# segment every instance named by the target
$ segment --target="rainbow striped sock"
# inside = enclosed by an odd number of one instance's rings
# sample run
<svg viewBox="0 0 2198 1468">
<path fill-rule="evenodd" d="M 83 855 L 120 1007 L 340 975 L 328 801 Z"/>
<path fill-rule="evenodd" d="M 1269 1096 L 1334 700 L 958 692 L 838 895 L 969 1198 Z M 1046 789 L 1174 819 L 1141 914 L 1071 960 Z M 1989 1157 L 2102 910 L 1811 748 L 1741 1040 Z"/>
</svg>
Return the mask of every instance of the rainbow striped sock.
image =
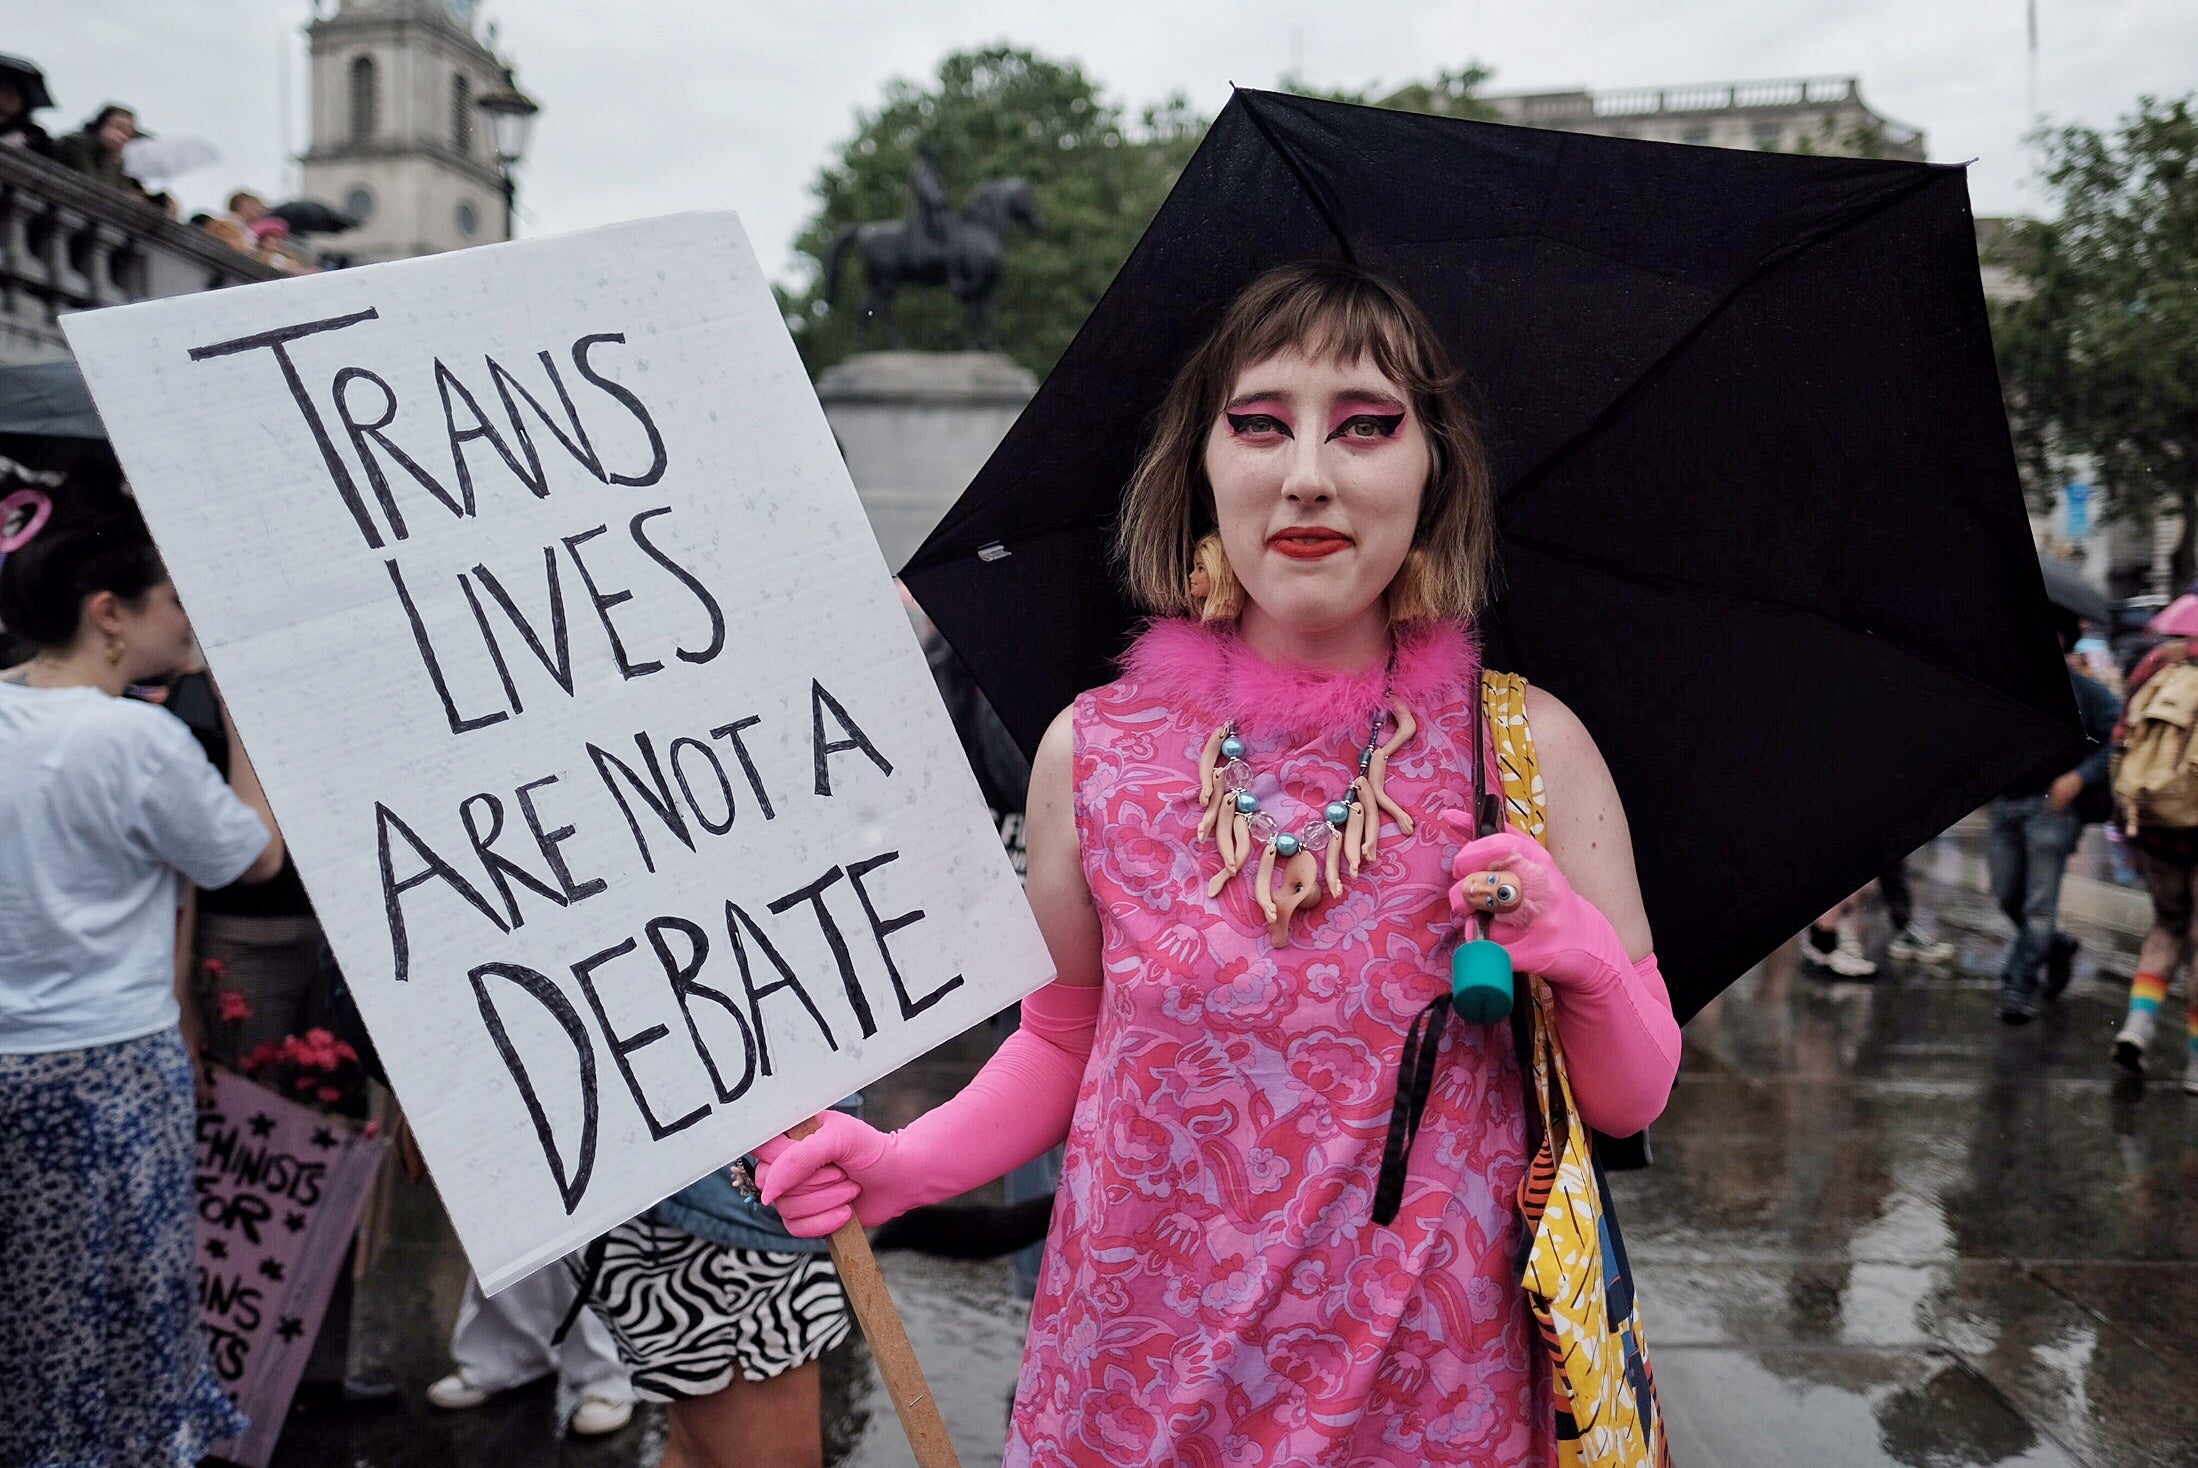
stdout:
<svg viewBox="0 0 2198 1468">
<path fill-rule="evenodd" d="M 2143 1013 L 2149 1016 L 2157 1015 L 2166 996 L 2168 984 L 2166 975 L 2146 972 L 2140 972 L 2133 977 L 2129 1000 L 2130 1013 Z"/>
</svg>

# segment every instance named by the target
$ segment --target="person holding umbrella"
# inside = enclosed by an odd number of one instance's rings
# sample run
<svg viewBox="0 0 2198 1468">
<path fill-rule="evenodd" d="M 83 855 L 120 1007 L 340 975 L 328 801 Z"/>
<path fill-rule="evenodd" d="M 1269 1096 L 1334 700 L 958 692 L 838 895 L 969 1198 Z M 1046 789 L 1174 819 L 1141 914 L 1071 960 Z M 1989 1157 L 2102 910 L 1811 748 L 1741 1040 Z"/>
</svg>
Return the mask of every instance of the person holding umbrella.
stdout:
<svg viewBox="0 0 2198 1468">
<path fill-rule="evenodd" d="M 129 172 L 125 151 L 131 142 L 150 135 L 140 132 L 132 109 L 113 103 L 105 105 L 77 131 L 61 138 L 56 146 L 58 161 L 111 187 L 143 199 L 148 195 L 141 182 Z"/>
<path fill-rule="evenodd" d="M 833 1114 L 808 1138 L 761 1149 L 763 1193 L 798 1235 L 881 1221 L 988 1180 L 1067 1136 L 1066 1161 L 1006 1453 L 1007 1464 L 1183 1461 L 1533 1465 L 1552 1461 L 1561 1429 L 1520 1268 L 1530 1110 L 1510 1029 L 1499 1023 L 1446 1024 L 1451 949 L 1482 918 L 1521 972 L 1546 978 L 1581 1119 L 1614 1135 L 1641 1130 L 1665 1105 L 1681 1046 L 1640 898 L 1624 810 L 1591 735 L 1561 702 L 1529 689 L 1485 743 L 1472 620 L 1490 590 L 1491 479 L 1440 338 L 1400 290 L 1353 265 L 1318 262 L 1274 269 L 1245 288 L 1177 375 L 1126 497 L 1116 545 L 1132 596 L 1158 619 L 1127 653 L 1122 677 L 1077 699 L 1039 743 L 1030 786 L 1028 886 L 1058 977 L 1023 1003 L 1024 1024 L 958 1097 L 890 1135 Z M 1474 840 L 1469 801 L 1497 776 L 1495 747 L 1540 770 L 1528 802 L 1541 842 L 1514 827 Z"/>
<path fill-rule="evenodd" d="M 1056 915 L 1058 980 L 1025 1003 L 1025 1029 L 963 1096 L 903 1134 L 765 1149 L 814 1183 L 812 1227 L 880 1216 L 998 1170 L 1070 1125 L 1013 1072 L 1083 1075 L 1009 1461 L 1555 1462 L 1648 1468 L 1663 1458 L 1662 1423 L 1591 1126 L 1636 1126 L 1661 1104 L 1683 1019 L 1833 902 L 2080 737 L 2015 473 L 1960 169 L 1599 139 L 1240 90 L 1222 111 L 1142 240 L 989 462 L 901 573 L 1037 764 L 1030 826 L 1033 903 Z M 1248 296 L 1305 260 L 1363 262 L 1429 313 L 1440 348 L 1373 356 L 1371 382 L 1266 375 L 1242 331 Z M 1462 807 L 1476 836 L 1503 811 L 1550 846 L 1467 847 L 1455 895 L 1526 975 L 1510 1010 L 1525 1097 L 1523 1232 L 1503 1218 L 1504 1061 L 1473 984 L 1484 947 L 1429 948 L 1421 920 Z M 1421 341 L 1385 306 L 1343 318 L 1278 309 L 1263 351 L 1355 374 L 1352 343 Z M 1251 449 L 1336 464 L 1318 513 L 1246 534 L 1238 472 Z M 1462 1356 L 1514 1328 L 1522 1293 L 1550 1350 L 1505 1357 L 1452 1412 L 1430 1411 Z M 1432 955 L 1462 970 L 1457 1017 L 1369 1038 Z M 1430 461 L 1410 535 L 1380 528 L 1373 466 L 1424 449 Z M 1578 719 L 1510 674 L 1481 673 L 1482 700 L 1441 647 L 1463 614 L 1492 660 L 1562 694 Z M 1394 675 L 1361 621 L 1311 616 L 1333 574 L 1385 609 Z M 1487 454 L 1460 455 L 1449 399 L 1419 368 L 1464 363 Z M 1109 670 L 1148 612 L 1195 610 L 1219 649 L 1174 622 Z M 1442 1225 L 1427 1225 L 1428 1176 L 1456 1191 Z M 1339 1443 L 1264 1445 L 1333 1424 Z M 1189 486 L 1156 518 L 1150 484 Z M 1451 572 L 1497 565 L 1467 596 Z M 1454 475 L 1478 460 L 1485 478 L 1461 497 Z M 1467 726 L 1479 708 L 1498 761 Z M 1603 815 L 1577 854 L 1582 810 Z"/>
<path fill-rule="evenodd" d="M 20 57 L 0 54 L 0 146 L 18 147 L 41 157 L 53 158 L 56 144 L 31 114 L 53 105 L 42 71 L 36 65 Z"/>
</svg>

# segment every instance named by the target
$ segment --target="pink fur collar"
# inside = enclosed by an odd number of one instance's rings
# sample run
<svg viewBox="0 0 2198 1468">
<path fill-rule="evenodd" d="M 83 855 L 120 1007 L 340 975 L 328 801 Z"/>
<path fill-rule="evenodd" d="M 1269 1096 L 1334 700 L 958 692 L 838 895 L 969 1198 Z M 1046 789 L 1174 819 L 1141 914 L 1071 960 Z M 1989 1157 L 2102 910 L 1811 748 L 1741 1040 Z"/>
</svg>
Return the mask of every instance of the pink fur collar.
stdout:
<svg viewBox="0 0 2198 1468">
<path fill-rule="evenodd" d="M 1423 722 L 1478 673 L 1478 650 L 1467 630 L 1449 621 L 1414 625 L 1398 636 L 1393 679 L 1381 663 L 1354 675 L 1265 661 L 1238 637 L 1234 625 L 1205 624 L 1179 618 L 1152 621 L 1121 659 L 1124 672 L 1139 688 L 1217 721 L 1234 719 L 1246 734 L 1304 739 L 1365 725 L 1381 705 L 1385 683 Z"/>
</svg>

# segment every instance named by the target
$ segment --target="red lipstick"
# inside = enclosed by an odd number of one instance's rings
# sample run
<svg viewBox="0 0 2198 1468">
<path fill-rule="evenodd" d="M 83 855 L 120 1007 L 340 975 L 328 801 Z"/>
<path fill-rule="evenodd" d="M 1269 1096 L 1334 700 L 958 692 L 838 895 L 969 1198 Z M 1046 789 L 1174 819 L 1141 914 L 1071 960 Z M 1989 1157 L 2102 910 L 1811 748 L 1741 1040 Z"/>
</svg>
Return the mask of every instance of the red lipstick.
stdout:
<svg viewBox="0 0 2198 1468">
<path fill-rule="evenodd" d="M 1339 532 L 1323 527 L 1296 527 L 1279 532 L 1270 538 L 1268 546 L 1278 553 L 1294 559 L 1319 559 L 1349 547 L 1353 541 Z"/>
</svg>

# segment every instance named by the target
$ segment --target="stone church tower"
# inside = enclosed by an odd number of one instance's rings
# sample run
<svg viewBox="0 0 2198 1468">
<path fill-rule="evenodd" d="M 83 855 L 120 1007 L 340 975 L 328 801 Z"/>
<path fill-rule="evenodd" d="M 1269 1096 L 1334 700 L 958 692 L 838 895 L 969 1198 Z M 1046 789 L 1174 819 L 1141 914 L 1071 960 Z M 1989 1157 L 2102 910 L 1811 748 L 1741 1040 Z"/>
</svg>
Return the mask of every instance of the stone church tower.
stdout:
<svg viewBox="0 0 2198 1468">
<path fill-rule="evenodd" d="M 330 245 L 363 262 L 415 256 L 506 239 L 502 184 L 486 123 L 474 99 L 503 85 L 505 66 L 474 32 L 475 0 L 317 0 L 317 16 L 309 27 L 311 143 L 302 160 L 304 195 L 327 202 L 362 220 L 361 228 L 330 239 Z"/>
</svg>

